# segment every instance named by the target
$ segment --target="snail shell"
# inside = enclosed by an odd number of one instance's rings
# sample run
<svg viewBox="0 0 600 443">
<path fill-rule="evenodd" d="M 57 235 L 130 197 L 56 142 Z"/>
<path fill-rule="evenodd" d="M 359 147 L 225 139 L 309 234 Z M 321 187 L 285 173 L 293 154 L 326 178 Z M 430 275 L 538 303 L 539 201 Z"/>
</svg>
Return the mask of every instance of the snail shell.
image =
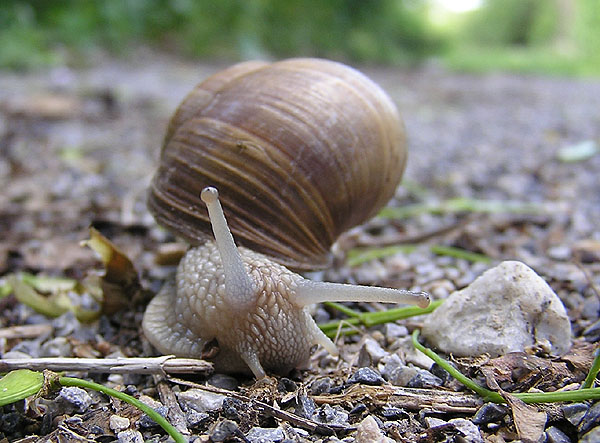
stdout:
<svg viewBox="0 0 600 443">
<path fill-rule="evenodd" d="M 406 156 L 404 128 L 397 109 L 383 90 L 358 71 L 339 63 L 317 59 L 291 59 L 273 63 L 251 62 L 237 64 L 208 78 L 197 86 L 180 105 L 169 125 L 162 149 L 159 169 L 153 178 L 149 198 L 149 208 L 158 222 L 193 244 L 201 244 L 212 235 L 207 211 L 199 201 L 199 192 L 208 185 L 217 187 L 232 233 L 238 243 L 295 269 L 316 269 L 329 265 L 331 247 L 341 233 L 369 219 L 392 197 L 404 171 Z"/>
</svg>

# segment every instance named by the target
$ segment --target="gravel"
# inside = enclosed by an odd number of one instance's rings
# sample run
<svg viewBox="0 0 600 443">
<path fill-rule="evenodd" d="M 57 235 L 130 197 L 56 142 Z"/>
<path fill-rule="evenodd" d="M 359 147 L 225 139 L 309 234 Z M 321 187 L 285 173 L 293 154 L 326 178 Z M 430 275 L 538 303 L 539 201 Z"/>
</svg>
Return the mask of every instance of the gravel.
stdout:
<svg viewBox="0 0 600 443">
<path fill-rule="evenodd" d="M 390 206 L 438 205 L 456 197 L 533 205 L 530 211 L 419 213 L 399 221 L 377 218 L 340 238 L 334 267 L 311 275 L 317 279 L 385 285 L 429 291 L 435 299 L 444 299 L 473 282 L 483 272 L 506 259 L 522 261 L 542 276 L 565 305 L 575 343 L 597 346 L 600 335 L 600 225 L 600 154 L 575 163 L 559 159 L 566 148 L 600 143 L 600 81 L 493 73 L 485 75 L 454 74 L 431 66 L 418 69 L 366 68 L 365 72 L 384 87 L 397 103 L 406 122 L 410 151 L 404 186 L 399 188 Z M 80 280 L 101 267 L 93 253 L 79 246 L 92 223 L 116 243 L 136 265 L 144 286 L 156 292 L 173 267 L 155 263 L 157 250 L 176 239 L 155 225 L 145 206 L 145 197 L 169 116 L 195 83 L 225 65 L 184 61 L 142 50 L 128 60 L 101 58 L 95 66 L 76 68 L 61 67 L 34 73 L 0 73 L 0 276 L 21 271 Z M 310 371 L 296 371 L 272 384 L 219 374 L 195 381 L 223 390 L 223 395 L 168 382 L 196 441 L 303 441 L 352 441 L 358 431 L 391 440 L 416 441 L 426 435 L 474 442 L 517 435 L 509 408 L 481 402 L 459 412 L 437 411 L 427 407 L 404 407 L 394 397 L 359 395 L 363 389 L 387 390 L 411 386 L 443 392 L 466 391 L 411 345 L 409 334 L 424 323 L 421 317 L 366 329 L 338 341 L 340 359 L 317 350 Z M 63 388 L 55 401 L 39 399 L 0 408 L 0 440 L 39 435 L 39 441 L 90 435 L 121 441 L 163 441 L 165 435 L 148 417 L 104 396 L 76 388 Z M 143 305 L 117 313 L 90 324 L 80 323 L 71 312 L 51 320 L 10 297 L 0 298 L 3 313 L 0 328 L 22 325 L 49 325 L 48 332 L 34 338 L 0 339 L 1 358 L 53 356 L 95 357 L 152 355 L 139 330 Z M 548 441 L 599 441 L 600 403 L 563 405 L 544 430 Z M 78 375 L 151 401 L 167 418 L 171 409 L 163 392 L 157 390 L 157 378 L 140 374 Z M 351 267 L 344 261 L 347 249 L 403 243 L 414 247 Z M 586 372 L 581 349 L 575 355 L 557 362 L 567 368 L 569 383 L 579 383 Z M 434 252 L 437 245 L 456 247 L 487 256 L 487 261 L 473 261 Z M 502 381 L 513 386 L 531 386 L 539 371 L 519 368 Z M 279 407 L 314 424 L 276 419 L 256 402 Z M 452 360 L 460 371 L 483 382 L 479 369 L 481 360 Z M 50 97 L 63 99 L 63 115 L 48 115 L 40 105 Z M 339 314 L 320 306 L 315 312 L 319 322 L 331 321 Z M 91 296 L 75 300 L 82 307 L 94 306 Z M 383 306 L 353 305 L 356 310 L 376 310 Z M 326 437 L 335 426 L 346 430 Z M 238 400 L 229 390 L 250 400 Z M 342 398 L 326 404 L 322 398 Z M 556 377 L 556 390 L 564 386 Z"/>
</svg>

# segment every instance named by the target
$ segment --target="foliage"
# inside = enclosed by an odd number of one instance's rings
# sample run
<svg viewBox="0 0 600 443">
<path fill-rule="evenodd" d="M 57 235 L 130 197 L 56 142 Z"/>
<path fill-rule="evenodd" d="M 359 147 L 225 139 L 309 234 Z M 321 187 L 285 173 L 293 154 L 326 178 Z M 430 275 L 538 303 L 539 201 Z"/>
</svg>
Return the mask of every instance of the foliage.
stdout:
<svg viewBox="0 0 600 443">
<path fill-rule="evenodd" d="M 392 0 L 291 0 L 284 2 L 276 0 L 176 0 L 105 0 L 101 2 L 70 0 L 4 0 L 0 13 L 0 66 L 27 68 L 56 60 L 57 49 L 61 47 L 74 48 L 82 52 L 95 48 L 103 48 L 119 52 L 141 43 L 147 43 L 188 55 L 223 58 L 248 58 L 260 56 L 272 56 L 308 55 L 376 62 L 399 62 L 416 60 L 439 48 L 440 38 L 433 37 L 426 18 L 427 7 L 424 0 L 397 1 Z"/>
</svg>

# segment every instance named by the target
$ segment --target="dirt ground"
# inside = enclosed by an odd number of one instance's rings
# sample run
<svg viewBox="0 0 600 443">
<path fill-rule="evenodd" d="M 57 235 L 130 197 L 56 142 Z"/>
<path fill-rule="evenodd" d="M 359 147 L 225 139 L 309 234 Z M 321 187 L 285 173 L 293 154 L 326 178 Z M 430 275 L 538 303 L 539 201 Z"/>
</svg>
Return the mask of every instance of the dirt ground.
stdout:
<svg viewBox="0 0 600 443">
<path fill-rule="evenodd" d="M 360 68 L 391 95 L 403 115 L 409 139 L 409 160 L 404 182 L 390 206 L 435 205 L 457 198 L 531 205 L 534 211 L 433 211 L 416 213 L 401 220 L 376 219 L 342 238 L 335 266 L 315 276 L 324 280 L 384 284 L 428 291 L 437 299 L 465 286 L 492 264 L 508 259 L 521 260 L 546 279 L 566 306 L 576 342 L 597 345 L 600 335 L 600 153 L 600 81 L 505 74 L 474 75 L 450 73 L 433 64 L 415 70 L 369 67 Z M 155 224 L 145 206 L 146 190 L 156 166 L 162 138 L 169 118 L 177 105 L 197 82 L 228 64 L 189 62 L 146 51 L 126 60 L 101 57 L 92 66 L 77 68 L 57 67 L 34 73 L 0 72 L 0 277 L 24 271 L 38 275 L 67 277 L 78 280 L 102 268 L 97 256 L 79 243 L 89 237 L 89 226 L 94 226 L 123 250 L 138 270 L 143 287 L 154 294 L 174 268 L 155 263 L 176 239 Z M 19 352 L 29 357 L 148 356 L 152 351 L 138 330 L 144 305 L 103 317 L 91 325 L 79 324 L 72 315 L 52 320 L 19 303 L 12 294 L 1 298 L 1 329 L 24 325 L 52 325 L 45 337 L 0 339 L 0 353 Z M 402 441 L 449 441 L 462 431 L 441 430 L 426 421 L 427 409 L 385 417 L 386 405 L 372 406 L 366 398 L 337 405 L 349 412 L 362 403 L 366 410 L 352 413 L 341 425 L 355 425 L 371 413 L 381 422 L 404 423 L 404 427 L 382 426 L 388 437 Z M 195 437 L 219 441 L 224 420 L 233 421 L 239 430 L 225 437 L 243 441 L 252 427 L 285 429 L 287 439 L 335 441 L 316 430 L 293 434 L 265 411 L 240 418 L 241 406 L 229 416 L 224 409 L 209 412 L 207 419 L 194 424 L 187 413 L 187 428 Z M 58 407 L 49 423 L 30 412 L 26 418 L 13 406 L 4 406 L 4 417 L 14 413 L 17 426 L 1 421 L 0 435 L 9 440 L 38 435 L 56 440 L 64 429 L 85 438 L 85 427 L 74 426 L 73 415 L 89 419 L 84 412 Z M 349 248 L 395 244 L 393 240 L 417 246 L 412 250 L 350 266 L 344 257 Z M 93 376 L 97 381 L 158 399 L 156 377 Z M 478 427 L 483 438 L 493 441 L 509 441 L 515 437 L 514 423 L 505 418 L 498 427 Z M 319 375 L 319 365 L 311 372 L 298 372 L 279 394 L 306 390 Z M 487 256 L 490 262 L 472 261 L 434 253 L 432 245 L 451 246 Z M 573 442 L 584 433 L 558 413 L 549 417 L 546 428 L 557 427 Z M 93 396 L 91 408 L 108 421 L 112 413 L 122 415 L 124 407 Z M 146 438 L 165 439 L 158 428 L 140 426 L 130 410 L 132 426 Z M 257 394 L 251 380 L 240 378 L 242 394 L 268 401 L 270 396 Z M 377 337 L 387 353 L 386 330 L 374 328 L 363 333 Z M 103 441 L 126 439 L 103 423 Z M 458 417 L 472 421 L 473 413 L 433 414 L 445 420 Z M 361 336 L 346 340 L 349 354 L 359 349 Z M 338 372 L 326 372 L 334 387 L 343 385 Z M 316 319 L 328 320 L 337 314 L 320 308 Z M 419 325 L 418 319 L 398 323 L 410 330 Z M 340 432 L 336 438 L 352 437 L 356 434 Z"/>
</svg>

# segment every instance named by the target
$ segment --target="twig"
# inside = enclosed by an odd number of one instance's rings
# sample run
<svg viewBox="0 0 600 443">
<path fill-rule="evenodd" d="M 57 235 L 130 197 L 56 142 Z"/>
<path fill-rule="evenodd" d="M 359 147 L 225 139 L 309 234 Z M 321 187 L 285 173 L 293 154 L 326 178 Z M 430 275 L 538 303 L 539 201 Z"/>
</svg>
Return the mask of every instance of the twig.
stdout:
<svg viewBox="0 0 600 443">
<path fill-rule="evenodd" d="M 177 430 L 183 434 L 189 435 L 191 433 L 187 427 L 186 420 L 174 393 L 165 379 L 162 375 L 155 374 L 153 376 L 161 402 L 168 407 L 168 417 L 171 423 Z"/>
<path fill-rule="evenodd" d="M 0 329 L 0 339 L 4 338 L 8 339 L 25 338 L 34 338 L 52 332 L 53 328 L 52 324 L 39 324 L 35 325 L 20 325 L 3 328 Z"/>
<path fill-rule="evenodd" d="M 34 358 L 6 359 L 0 360 L 0 372 L 6 372 L 19 369 L 28 369 L 36 371 L 42 371 L 46 369 L 57 372 L 61 371 L 78 372 L 109 373 L 123 374 L 127 373 L 142 374 L 185 374 L 196 373 L 206 374 L 212 371 L 212 364 L 204 360 L 181 358 L 175 358 L 171 356 L 163 356 L 161 357 L 137 358 L 113 358 L 99 359 L 77 358 Z"/>
<path fill-rule="evenodd" d="M 259 400 L 253 399 L 237 392 L 215 387 L 208 385 L 203 385 L 185 380 L 169 377 L 168 379 L 174 383 L 207 391 L 231 397 L 260 408 L 263 412 L 275 418 L 287 421 L 300 428 L 316 433 L 324 435 L 332 435 L 339 431 L 348 432 L 357 429 L 351 426 L 346 426 L 331 424 L 324 424 L 308 419 L 299 416 L 293 413 L 282 410 L 276 406 L 272 406 Z"/>
<path fill-rule="evenodd" d="M 407 388 L 388 385 L 378 386 L 354 385 L 341 394 L 315 396 L 311 398 L 318 404 L 340 404 L 348 402 L 362 401 L 366 398 L 377 405 L 386 405 L 396 406 L 411 410 L 421 410 L 429 407 L 433 412 L 456 413 L 474 413 L 483 403 L 482 399 L 472 394 L 440 390 Z"/>
</svg>

